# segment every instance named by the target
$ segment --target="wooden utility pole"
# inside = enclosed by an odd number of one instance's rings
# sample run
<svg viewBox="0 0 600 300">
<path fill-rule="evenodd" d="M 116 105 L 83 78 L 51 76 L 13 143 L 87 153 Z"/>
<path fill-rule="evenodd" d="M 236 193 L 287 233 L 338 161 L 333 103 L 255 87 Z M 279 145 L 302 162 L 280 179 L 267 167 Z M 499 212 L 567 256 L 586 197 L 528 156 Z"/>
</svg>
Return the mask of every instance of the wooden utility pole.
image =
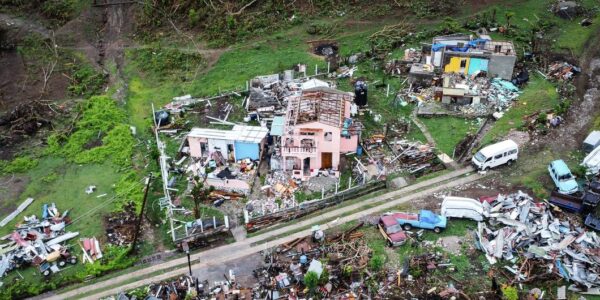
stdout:
<svg viewBox="0 0 600 300">
<path fill-rule="evenodd" d="M 129 253 L 136 253 L 136 245 L 141 227 L 143 216 L 144 211 L 147 200 L 147 197 L 151 181 L 152 181 L 153 177 L 152 173 L 150 173 L 146 180 L 146 185 L 144 193 L 142 205 L 139 216 L 137 222 L 134 234 L 134 237 Z"/>
</svg>

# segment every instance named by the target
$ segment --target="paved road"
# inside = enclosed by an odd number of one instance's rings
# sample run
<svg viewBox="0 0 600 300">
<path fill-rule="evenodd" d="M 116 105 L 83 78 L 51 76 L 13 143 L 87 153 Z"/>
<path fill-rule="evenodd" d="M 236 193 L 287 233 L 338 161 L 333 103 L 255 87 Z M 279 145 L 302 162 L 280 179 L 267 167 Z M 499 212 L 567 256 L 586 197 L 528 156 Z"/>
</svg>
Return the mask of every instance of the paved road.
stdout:
<svg viewBox="0 0 600 300">
<path fill-rule="evenodd" d="M 310 234 L 310 229 L 302 230 L 292 234 L 284 235 L 289 232 L 298 230 L 315 223 L 322 223 L 321 228 L 325 230 L 350 221 L 356 220 L 368 215 L 373 214 L 445 189 L 472 182 L 483 177 L 476 173 L 465 177 L 461 176 L 473 172 L 473 168 L 465 168 L 456 171 L 360 202 L 316 216 L 308 220 L 302 221 L 237 242 L 191 255 L 191 260 L 200 260 L 192 266 L 194 270 L 201 269 L 213 269 L 225 263 L 248 256 L 250 254 L 257 253 L 270 247 L 284 243 Z M 44 299 L 55 299 L 80 298 L 83 293 L 93 293 L 85 297 L 94 299 L 114 295 L 121 291 L 128 290 L 154 282 L 174 277 L 188 272 L 187 258 L 183 257 L 138 270 L 93 284 L 55 295 L 44 295 Z M 353 213 L 366 205 L 382 202 L 380 205 Z M 175 267 L 179 268 L 153 276 L 149 275 L 158 271 L 164 271 Z M 335 223 L 325 223 L 335 217 L 340 217 Z M 278 238 L 272 241 L 257 245 L 258 242 L 268 240 L 273 238 Z M 134 282 L 122 284 L 136 278 L 141 278 Z M 416 191 L 426 187 L 430 187 L 421 191 Z M 345 217 L 341 215 L 352 213 Z"/>
</svg>

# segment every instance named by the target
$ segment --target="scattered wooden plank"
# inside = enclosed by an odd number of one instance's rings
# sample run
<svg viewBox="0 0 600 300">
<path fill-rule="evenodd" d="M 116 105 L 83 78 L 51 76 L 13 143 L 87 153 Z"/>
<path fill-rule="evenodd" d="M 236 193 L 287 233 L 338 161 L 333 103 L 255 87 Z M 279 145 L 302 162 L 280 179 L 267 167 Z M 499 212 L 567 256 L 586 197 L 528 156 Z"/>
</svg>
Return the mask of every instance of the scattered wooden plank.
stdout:
<svg viewBox="0 0 600 300">
<path fill-rule="evenodd" d="M 5 225 L 11 221 L 19 214 L 23 211 L 32 203 L 34 199 L 32 198 L 27 198 L 19 207 L 9 215 L 3 219 L 0 223 L 0 227 L 4 227 Z"/>
</svg>

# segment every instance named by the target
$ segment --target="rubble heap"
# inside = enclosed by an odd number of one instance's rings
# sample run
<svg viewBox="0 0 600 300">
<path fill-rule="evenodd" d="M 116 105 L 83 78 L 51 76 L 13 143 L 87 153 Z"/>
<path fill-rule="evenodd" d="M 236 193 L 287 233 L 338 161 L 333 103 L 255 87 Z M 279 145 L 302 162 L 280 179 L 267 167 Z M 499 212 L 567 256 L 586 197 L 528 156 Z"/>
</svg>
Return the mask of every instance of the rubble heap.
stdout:
<svg viewBox="0 0 600 300">
<path fill-rule="evenodd" d="M 423 144 L 420 142 L 410 142 L 406 140 L 392 142 L 391 146 L 398 155 L 391 157 L 387 157 L 384 161 L 387 169 L 396 172 L 407 171 L 412 174 L 424 169 L 429 168 L 433 166 L 433 162 L 436 157 L 434 150 L 434 148 L 427 144 Z"/>
<path fill-rule="evenodd" d="M 114 213 L 105 217 L 107 239 L 109 243 L 120 246 L 132 244 L 136 225 L 136 221 L 137 219 L 135 211 L 135 204 L 130 203 L 125 206 L 122 212 Z"/>
<path fill-rule="evenodd" d="M 545 202 L 534 202 L 530 195 L 520 192 L 508 195 L 498 195 L 493 201 L 483 201 L 484 207 L 489 213 L 488 223 L 479 222 L 477 234 L 478 248 L 485 253 L 486 257 L 491 264 L 495 264 L 499 260 L 505 260 L 515 264 L 521 256 L 521 265 L 508 266 L 504 267 L 514 274 L 516 282 L 526 282 L 535 278 L 541 278 L 551 276 L 557 276 L 576 283 L 569 289 L 576 290 L 582 290 L 600 286 L 600 239 L 595 232 L 588 231 L 578 224 L 566 218 L 559 218 L 551 205 Z M 531 269 L 541 264 L 546 267 L 535 272 Z M 539 261 L 540 264 L 533 264 L 532 261 Z"/>
<path fill-rule="evenodd" d="M 4 276 L 7 272 L 25 265 L 30 265 L 39 266 L 41 274 L 48 275 L 60 271 L 59 267 L 65 266 L 66 261 L 72 263 L 76 263 L 76 258 L 69 253 L 66 247 L 63 246 L 64 242 L 77 236 L 79 232 L 66 232 L 65 227 L 72 222 L 68 216 L 69 210 L 60 213 L 54 202 L 50 205 L 44 204 L 42 207 L 42 214 L 40 219 L 37 215 L 24 216 L 24 222 L 16 225 L 16 230 L 12 233 L 2 238 L 2 243 L 0 246 L 0 278 Z"/>
<path fill-rule="evenodd" d="M 265 177 L 265 185 L 261 187 L 261 195 L 260 199 L 253 199 L 247 202 L 246 208 L 252 217 L 256 216 L 260 216 L 295 207 L 298 205 L 294 195 L 295 191 L 298 189 L 298 185 L 295 180 L 292 179 L 290 175 L 282 171 L 273 171 Z"/>
<path fill-rule="evenodd" d="M 581 69 L 578 67 L 569 63 L 557 61 L 553 63 L 548 67 L 548 71 L 545 76 L 556 80 L 567 81 L 571 80 L 575 75 L 581 72 Z"/>
</svg>

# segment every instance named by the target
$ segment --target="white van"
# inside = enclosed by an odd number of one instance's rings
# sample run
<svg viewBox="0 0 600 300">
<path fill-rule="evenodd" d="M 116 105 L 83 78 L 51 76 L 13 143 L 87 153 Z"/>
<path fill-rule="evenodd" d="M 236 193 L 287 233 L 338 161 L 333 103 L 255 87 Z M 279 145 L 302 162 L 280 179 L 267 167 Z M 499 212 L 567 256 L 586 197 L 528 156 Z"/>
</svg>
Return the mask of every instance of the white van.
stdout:
<svg viewBox="0 0 600 300">
<path fill-rule="evenodd" d="M 581 164 L 582 166 L 586 168 L 586 175 L 595 175 L 599 173 L 600 171 L 600 147 L 597 147 L 586 156 Z"/>
<path fill-rule="evenodd" d="M 474 199 L 470 198 L 448 196 L 444 198 L 441 208 L 441 215 L 450 218 L 465 218 L 480 222 L 483 221 L 483 217 L 487 215 L 484 210 L 483 205 L 478 201 Z"/>
<path fill-rule="evenodd" d="M 501 165 L 506 164 L 510 164 L 518 158 L 518 145 L 514 141 L 510 140 L 506 140 L 501 142 L 485 147 L 477 152 L 472 158 L 472 162 L 477 168 L 481 170 L 485 170 Z"/>
</svg>

